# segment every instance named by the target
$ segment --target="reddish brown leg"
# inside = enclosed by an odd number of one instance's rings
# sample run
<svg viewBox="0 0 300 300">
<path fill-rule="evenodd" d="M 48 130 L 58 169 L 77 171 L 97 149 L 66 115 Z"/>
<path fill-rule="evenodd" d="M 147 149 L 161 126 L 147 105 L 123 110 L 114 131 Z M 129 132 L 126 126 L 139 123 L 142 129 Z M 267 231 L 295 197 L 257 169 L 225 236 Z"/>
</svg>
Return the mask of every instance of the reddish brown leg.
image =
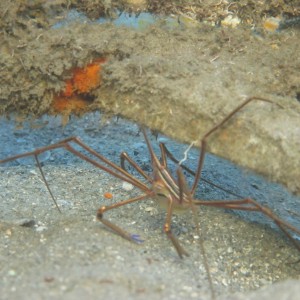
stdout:
<svg viewBox="0 0 300 300">
<path fill-rule="evenodd" d="M 171 159 L 170 157 L 171 161 L 173 157 L 173 162 L 177 163 L 177 165 L 179 161 L 174 158 L 172 154 L 169 152 L 167 148 L 164 143 L 160 142 L 159 144 L 161 155 L 161 156 L 160 160 L 162 165 L 166 168 L 168 167 L 167 164 L 167 158 L 170 153 Z"/>
<path fill-rule="evenodd" d="M 212 128 L 205 133 L 201 140 L 201 146 L 200 144 L 201 151 L 199 159 L 198 164 L 197 170 L 195 176 L 194 183 L 191 190 L 191 194 L 194 195 L 198 184 L 201 177 L 201 173 L 204 161 L 206 150 L 207 140 L 210 135 L 211 135 L 221 127 L 234 115 L 250 102 L 256 100 L 265 102 L 274 103 L 273 101 L 264 98 L 258 97 L 250 97 L 243 102 L 230 113 L 221 121 L 218 123 Z M 281 107 L 278 103 L 277 105 Z"/>
<path fill-rule="evenodd" d="M 163 229 L 166 234 L 171 241 L 181 259 L 184 255 L 189 257 L 189 255 L 180 244 L 176 237 L 173 234 L 171 228 L 171 221 L 173 210 L 174 202 L 170 195 L 165 201 L 168 201 L 168 206 L 166 220 Z M 154 175 L 156 168 L 160 170 L 165 169 L 166 165 L 164 161 L 161 165 L 153 149 L 147 136 L 144 128 L 142 126 L 141 131 L 142 131 L 150 153 L 152 164 L 153 170 Z M 125 170 L 125 160 L 127 160 L 143 177 L 153 183 L 156 180 L 148 177 L 141 169 L 126 153 L 121 153 L 121 166 Z M 152 196 L 156 196 L 154 191 Z M 170 174 L 167 175 L 171 176 Z"/>
<path fill-rule="evenodd" d="M 169 198 L 169 199 L 165 201 L 168 201 L 168 206 L 166 220 L 163 229 L 167 236 L 171 241 L 177 252 L 180 258 L 183 258 L 184 254 L 186 256 L 190 256 L 189 255 L 180 244 L 178 240 L 173 234 L 171 228 L 171 221 L 173 210 L 173 206 L 174 204 L 172 198 Z"/>
<path fill-rule="evenodd" d="M 103 218 L 104 213 L 109 210 L 116 208 L 132 203 L 139 201 L 144 200 L 147 198 L 153 197 L 154 193 L 148 193 L 150 194 L 143 195 L 130 199 L 113 204 L 109 206 L 103 206 L 97 210 L 97 219 L 113 231 L 122 237 L 128 240 L 133 241 L 137 243 L 139 243 L 143 242 L 139 237 L 138 235 L 134 235 L 127 232 L 118 226 L 108 220 Z"/>
<path fill-rule="evenodd" d="M 159 145 L 161 150 L 162 157 L 164 157 L 164 161 L 166 161 L 166 157 L 167 157 L 172 161 L 177 164 L 179 163 L 179 160 L 176 159 L 164 143 L 160 143 Z M 239 198 L 242 198 L 242 196 L 233 192 L 218 185 L 209 180 L 205 179 L 206 178 L 201 177 L 201 181 L 202 181 L 214 187 Z M 196 173 L 190 169 L 186 166 L 182 164 L 180 165 L 181 169 L 182 169 L 188 173 L 193 176 L 195 176 Z M 166 162 L 165 165 L 167 164 Z"/>
<path fill-rule="evenodd" d="M 153 179 L 144 172 L 135 161 L 134 162 L 126 152 L 122 152 L 120 155 L 121 166 L 124 171 L 128 172 L 125 165 L 125 161 L 126 161 L 141 175 L 149 182 L 152 183 L 153 181 Z"/>
<path fill-rule="evenodd" d="M 153 148 L 148 138 L 146 133 L 145 128 L 142 127 L 141 130 L 144 136 L 150 155 L 151 159 L 151 163 L 153 170 L 154 178 L 154 182 L 157 178 L 156 173 L 160 173 L 160 174 L 164 173 L 165 175 L 166 176 L 174 182 L 176 182 L 176 181 L 167 167 L 167 163 L 165 154 L 163 153 L 162 152 L 162 156 L 160 161 L 154 152 Z"/>
<path fill-rule="evenodd" d="M 180 166 L 179 166 L 177 170 L 178 183 L 179 189 L 179 193 L 180 203 L 184 203 L 184 197 L 187 197 L 187 199 L 190 205 L 192 211 L 197 234 L 199 239 L 199 244 L 203 260 L 204 265 L 208 279 L 208 280 L 212 294 L 212 299 L 215 299 L 215 291 L 213 285 L 212 278 L 210 270 L 206 252 L 200 228 L 200 224 L 198 219 L 197 210 L 192 196 L 189 188 L 185 179 L 184 175 Z"/>
<path fill-rule="evenodd" d="M 45 178 L 45 176 L 38 159 L 38 155 L 46 151 L 55 149 L 62 148 L 72 153 L 82 159 L 90 163 L 100 169 L 122 180 L 130 183 L 135 186 L 139 188 L 143 191 L 147 193 L 151 193 L 151 191 L 147 185 L 142 182 L 131 175 L 120 167 L 110 161 L 103 156 L 92 149 L 83 143 L 79 138 L 75 137 L 71 137 L 51 145 L 36 149 L 36 150 L 0 160 L 0 164 L 20 158 L 31 156 L 34 156 L 37 162 L 38 167 L 40 171 L 44 182 L 57 208 L 59 209 L 58 205 Z M 76 144 L 106 164 L 107 166 L 104 165 L 78 151 L 71 146 L 70 143 Z"/>
<path fill-rule="evenodd" d="M 210 206 L 227 209 L 240 210 L 260 212 L 269 218 L 283 231 L 296 247 L 300 252 L 300 245 L 292 236 L 288 231 L 288 229 L 300 235 L 300 230 L 281 219 L 277 216 L 267 207 L 261 205 L 253 199 L 249 198 L 239 200 L 219 201 L 208 201 L 194 200 L 194 205 L 201 205 Z"/>
<path fill-rule="evenodd" d="M 47 181 L 43 171 L 42 168 L 42 167 L 38 159 L 38 156 L 36 155 L 34 155 L 34 157 L 40 172 L 44 183 L 52 199 L 55 204 L 56 207 L 61 214 L 61 211 L 53 194 Z"/>
<path fill-rule="evenodd" d="M 117 165 L 107 159 L 82 142 L 79 138 L 75 137 L 71 137 L 57 143 L 37 149 L 33 151 L 14 156 L 0 161 L 0 163 L 4 163 L 10 161 L 20 158 L 30 156 L 37 156 L 43 152 L 55 149 L 62 148 L 72 153 L 82 159 L 92 164 L 98 168 L 103 170 L 108 173 L 120 179 L 131 183 L 136 186 L 142 190 L 148 191 L 150 189 L 146 185 L 137 179 L 132 176 L 127 172 Z M 101 161 L 108 165 L 111 169 L 104 165 L 78 151 L 72 147 L 70 143 L 76 144 L 88 152 L 96 157 Z"/>
</svg>

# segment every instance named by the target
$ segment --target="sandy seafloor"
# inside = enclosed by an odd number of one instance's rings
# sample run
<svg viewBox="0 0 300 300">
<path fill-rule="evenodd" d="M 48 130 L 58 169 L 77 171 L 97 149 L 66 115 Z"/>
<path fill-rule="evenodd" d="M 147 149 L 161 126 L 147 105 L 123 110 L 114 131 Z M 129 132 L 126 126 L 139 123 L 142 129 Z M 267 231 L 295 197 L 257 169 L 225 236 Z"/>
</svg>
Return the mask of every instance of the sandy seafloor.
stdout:
<svg viewBox="0 0 300 300">
<path fill-rule="evenodd" d="M 38 169 L 26 160 L 3 165 L 0 169 L 0 279 L 0 299 L 80 299 L 84 296 L 88 299 L 178 299 L 210 299 L 209 286 L 192 217 L 189 211 L 173 218 L 173 230 L 190 256 L 181 260 L 162 231 L 165 215 L 155 204 L 155 200 L 150 200 L 113 210 L 107 213 L 107 218 L 133 233 L 140 235 L 144 242 L 138 245 L 127 241 L 109 231 L 95 220 L 95 212 L 101 205 L 130 198 L 139 193 L 136 188 L 128 192 L 120 181 L 92 167 L 62 150 L 57 150 L 42 156 L 45 174 L 62 212 L 58 213 L 41 179 Z M 299 293 L 299 280 L 280 283 L 287 279 L 299 279 L 300 265 L 294 261 L 299 260 L 299 253 L 287 239 L 277 231 L 275 226 L 266 225 L 266 219 L 248 212 L 241 216 L 228 213 L 218 209 L 201 207 L 198 211 L 201 230 L 215 291 L 220 299 L 229 295 L 227 299 L 248 299 L 259 296 L 247 293 L 265 286 L 266 291 L 257 291 L 262 299 L 274 299 L 275 292 L 277 299 L 295 299 Z M 119 164 L 119 153 L 126 150 L 146 172 L 151 172 L 148 152 L 137 126 L 115 118 L 106 120 L 98 114 L 91 114 L 79 119 L 73 119 L 65 128 L 61 128 L 59 119 L 45 119 L 16 131 L 13 123 L 2 119 L 0 125 L 0 158 L 52 143 L 73 135 L 79 136 L 83 141 L 113 161 Z M 204 178 L 244 196 L 251 197 L 275 210 L 281 217 L 299 227 L 299 200 L 277 185 L 269 183 L 215 157 L 208 155 L 203 172 Z M 197 199 L 229 199 L 233 197 L 206 184 L 199 184 Z M 174 155 L 181 159 L 188 145 L 179 145 L 159 135 L 157 140 L 166 142 Z M 198 150 L 190 151 L 187 161 L 192 168 L 196 165 Z M 104 199 L 104 192 L 112 192 L 113 200 Z M 158 154 L 158 142 L 151 136 L 152 142 Z M 279 282 L 280 286 L 268 286 L 274 282 Z M 243 292 L 238 296 L 231 295 L 238 292 Z M 46 126 L 37 127 L 46 122 Z M 28 227 L 20 226 L 28 223 Z"/>
</svg>

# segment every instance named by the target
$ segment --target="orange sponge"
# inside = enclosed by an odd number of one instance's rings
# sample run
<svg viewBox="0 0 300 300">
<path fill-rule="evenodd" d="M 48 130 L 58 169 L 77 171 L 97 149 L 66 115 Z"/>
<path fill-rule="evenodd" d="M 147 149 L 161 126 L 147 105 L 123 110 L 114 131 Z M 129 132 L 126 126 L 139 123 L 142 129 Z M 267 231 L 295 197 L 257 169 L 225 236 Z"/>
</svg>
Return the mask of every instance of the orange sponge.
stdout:
<svg viewBox="0 0 300 300">
<path fill-rule="evenodd" d="M 79 114 L 84 112 L 86 107 L 90 103 L 91 99 L 89 96 L 89 92 L 101 85 L 101 65 L 106 62 L 106 58 L 99 58 L 94 61 L 83 68 L 75 68 L 71 70 L 72 77 L 65 82 L 65 87 L 64 91 L 54 97 L 52 104 L 53 109 L 55 114 L 61 114 L 69 116 L 72 113 Z"/>
<path fill-rule="evenodd" d="M 99 86 L 101 82 L 101 64 L 107 60 L 104 58 L 99 58 L 94 61 L 90 64 L 83 68 L 74 68 L 72 72 L 73 75 L 71 79 L 67 80 L 65 90 L 63 93 L 64 96 L 69 97 L 75 93 L 80 94 L 85 94 Z"/>
</svg>

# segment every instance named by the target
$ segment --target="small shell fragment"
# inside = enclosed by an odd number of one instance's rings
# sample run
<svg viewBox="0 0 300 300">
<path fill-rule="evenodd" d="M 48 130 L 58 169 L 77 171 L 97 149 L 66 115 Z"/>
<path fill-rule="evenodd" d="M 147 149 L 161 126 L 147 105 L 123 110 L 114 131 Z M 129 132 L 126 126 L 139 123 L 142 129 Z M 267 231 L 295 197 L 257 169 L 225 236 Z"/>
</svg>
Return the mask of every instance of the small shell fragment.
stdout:
<svg viewBox="0 0 300 300">
<path fill-rule="evenodd" d="M 133 185 L 127 182 L 123 182 L 122 187 L 125 191 L 131 191 L 133 189 Z"/>
<path fill-rule="evenodd" d="M 145 210 L 146 212 L 150 212 L 153 211 L 154 207 L 146 207 Z"/>
<path fill-rule="evenodd" d="M 226 18 L 221 21 L 221 25 L 226 27 L 230 27 L 235 28 L 239 23 L 240 25 L 241 20 L 236 16 L 228 15 Z"/>
</svg>

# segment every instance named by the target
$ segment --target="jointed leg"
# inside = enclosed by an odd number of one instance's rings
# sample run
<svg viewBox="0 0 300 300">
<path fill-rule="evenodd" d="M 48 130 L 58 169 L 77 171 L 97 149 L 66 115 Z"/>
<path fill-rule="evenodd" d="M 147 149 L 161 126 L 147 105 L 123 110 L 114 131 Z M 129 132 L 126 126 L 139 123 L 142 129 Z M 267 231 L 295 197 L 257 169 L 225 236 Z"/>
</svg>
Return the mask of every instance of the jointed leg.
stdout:
<svg viewBox="0 0 300 300">
<path fill-rule="evenodd" d="M 166 158 L 167 157 L 172 161 L 177 164 L 179 163 L 179 160 L 175 158 L 164 143 L 160 143 L 159 145 L 161 150 L 162 156 Z M 237 198 L 242 198 L 242 196 L 233 192 L 218 185 L 209 180 L 205 179 L 206 178 L 201 177 L 201 181 L 202 181 L 214 187 L 224 191 L 225 192 L 234 196 L 239 197 Z M 182 164 L 179 166 L 185 171 L 190 174 L 190 175 L 195 176 L 196 173 L 190 169 L 186 166 Z M 166 159 L 163 160 L 166 161 Z"/>
<path fill-rule="evenodd" d="M 90 163 L 108 173 L 124 181 L 126 181 L 148 193 L 151 190 L 145 184 L 131 175 L 125 170 L 110 161 L 103 156 L 92 149 L 83 143 L 79 138 L 75 137 L 71 137 L 57 143 L 47 146 L 39 148 L 35 150 L 1 160 L 0 159 L 0 164 L 20 158 L 31 156 L 34 156 L 42 176 L 44 182 L 51 196 L 51 197 L 59 211 L 60 210 L 55 199 L 47 182 L 43 171 L 40 163 L 38 159 L 38 155 L 44 152 L 55 149 L 62 148 L 70 152 L 76 156 Z M 102 164 L 80 152 L 73 148 L 69 143 L 74 143 L 84 149 L 88 152 L 96 157 L 107 165 Z"/>
<path fill-rule="evenodd" d="M 248 98 L 238 106 L 221 121 L 214 126 L 204 134 L 201 140 L 201 146 L 200 144 L 201 152 L 198 163 L 197 171 L 196 171 L 194 183 L 191 190 L 192 195 L 194 195 L 198 184 L 201 177 L 201 173 L 204 161 L 205 154 L 206 152 L 207 138 L 220 128 L 225 123 L 234 115 L 238 112 L 245 106 L 249 103 L 255 100 L 272 103 L 274 103 L 273 101 L 260 97 L 254 97 L 256 96 Z M 278 103 L 277 105 L 281 107 Z"/>
<path fill-rule="evenodd" d="M 40 172 L 42 177 L 42 179 L 52 199 L 56 207 L 61 214 L 61 211 L 53 194 L 47 181 L 43 171 L 42 168 L 42 167 L 39 160 L 38 161 L 38 157 L 35 153 L 34 157 Z"/>
<path fill-rule="evenodd" d="M 246 198 L 241 200 L 219 201 L 206 201 L 194 200 L 194 205 L 201 205 L 210 206 L 227 209 L 240 210 L 260 212 L 272 220 L 287 236 L 293 243 L 300 252 L 300 245 L 291 235 L 288 231 L 288 229 L 300 235 L 300 230 L 281 219 L 276 215 L 267 207 L 263 206 L 254 200 L 250 198 Z"/>
<path fill-rule="evenodd" d="M 145 199 L 151 197 L 153 197 L 153 193 L 148 193 L 150 194 L 143 195 L 130 199 L 113 204 L 109 206 L 103 206 L 97 210 L 97 219 L 116 233 L 128 240 L 133 241 L 139 243 L 143 241 L 141 240 L 140 240 L 138 235 L 133 235 L 127 232 L 118 226 L 108 220 L 103 218 L 104 213 L 109 210 L 116 208 Z"/>
<path fill-rule="evenodd" d="M 43 152 L 55 149 L 62 148 L 72 153 L 82 159 L 88 162 L 110 174 L 122 180 L 129 182 L 138 187 L 142 190 L 148 191 L 150 189 L 146 185 L 135 178 L 127 172 L 117 165 L 110 161 L 106 158 L 82 142 L 79 138 L 75 137 L 71 137 L 51 145 L 36 149 L 36 150 L 18 155 L 4 159 L 5 160 L 0 160 L 0 164 L 20 158 L 31 156 L 37 156 Z M 70 143 L 76 144 L 91 154 L 96 157 L 101 161 L 108 165 L 111 169 L 104 165 L 78 151 L 71 146 Z"/>
<path fill-rule="evenodd" d="M 184 254 L 186 256 L 190 256 L 189 255 L 180 244 L 178 240 L 173 234 L 171 230 L 171 219 L 173 211 L 173 201 L 170 197 L 169 200 L 169 202 L 166 219 L 163 229 L 166 234 L 171 241 L 177 252 L 180 258 L 183 258 Z"/>
<path fill-rule="evenodd" d="M 164 143 L 160 142 L 159 144 L 161 155 L 161 156 L 160 160 L 162 165 L 166 168 L 168 167 L 167 164 L 167 157 L 168 157 L 172 160 L 173 157 L 173 162 L 177 163 L 180 161 L 177 161 L 170 152 L 169 152 Z M 171 155 L 172 158 L 170 158 Z"/>
<path fill-rule="evenodd" d="M 179 199 L 182 204 L 184 201 L 184 197 L 188 198 L 186 199 L 189 203 L 192 211 L 197 234 L 199 239 L 199 245 L 200 247 L 204 265 L 208 278 L 209 283 L 211 292 L 212 292 L 212 299 L 215 299 L 215 291 L 213 285 L 212 278 L 210 270 L 206 252 L 204 245 L 204 242 L 201 234 L 200 225 L 198 218 L 197 211 L 195 204 L 190 191 L 187 184 L 183 173 L 181 168 L 180 166 L 177 170 L 178 183 L 179 189 Z"/>
<path fill-rule="evenodd" d="M 126 152 L 122 152 L 120 155 L 121 165 L 122 169 L 128 172 L 126 169 L 125 165 L 125 161 L 126 161 L 141 175 L 148 181 L 151 183 L 153 182 L 153 179 L 144 172 L 135 161 L 134 162 Z"/>
</svg>

